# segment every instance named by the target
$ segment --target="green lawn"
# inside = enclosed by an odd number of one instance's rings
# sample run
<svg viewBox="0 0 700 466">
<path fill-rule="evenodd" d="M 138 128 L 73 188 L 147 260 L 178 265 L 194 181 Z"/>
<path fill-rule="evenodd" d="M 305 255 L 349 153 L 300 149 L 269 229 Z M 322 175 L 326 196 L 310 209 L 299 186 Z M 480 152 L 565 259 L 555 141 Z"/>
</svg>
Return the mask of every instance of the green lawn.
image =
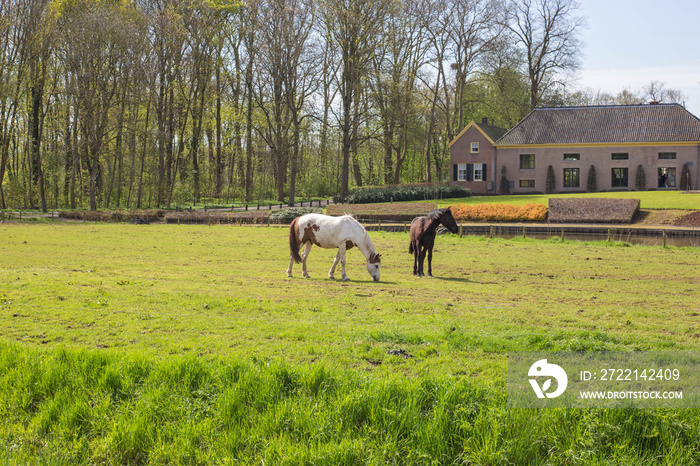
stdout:
<svg viewBox="0 0 700 466">
<path fill-rule="evenodd" d="M 349 250 L 347 267 L 350 283 L 325 279 L 335 253 L 314 247 L 309 258 L 310 279 L 302 279 L 298 264 L 291 279 L 285 276 L 289 258 L 286 228 L 258 227 L 97 224 L 0 224 L 0 399 L 0 457 L 9 463 L 86 464 L 251 464 L 356 464 L 361 463 L 466 464 L 696 464 L 700 459 L 700 417 L 695 410 L 512 410 L 506 407 L 506 352 L 528 350 L 694 350 L 700 349 L 699 249 L 650 247 L 526 240 L 497 240 L 449 235 L 437 238 L 432 279 L 414 279 L 407 233 L 370 233 L 382 259 L 382 282 L 372 283 L 358 250 Z M 414 357 L 388 354 L 400 348 Z"/>
<path fill-rule="evenodd" d="M 519 205 L 530 203 L 542 203 L 547 204 L 549 198 L 579 198 L 586 197 L 632 199 L 640 199 L 640 209 L 668 209 L 691 210 L 700 210 L 700 194 L 675 191 L 626 191 L 624 192 L 590 193 L 568 194 L 542 194 L 498 196 L 474 196 L 467 198 L 443 200 L 439 202 L 440 207 L 460 203 L 470 204 L 491 203 L 501 203 Z"/>
</svg>

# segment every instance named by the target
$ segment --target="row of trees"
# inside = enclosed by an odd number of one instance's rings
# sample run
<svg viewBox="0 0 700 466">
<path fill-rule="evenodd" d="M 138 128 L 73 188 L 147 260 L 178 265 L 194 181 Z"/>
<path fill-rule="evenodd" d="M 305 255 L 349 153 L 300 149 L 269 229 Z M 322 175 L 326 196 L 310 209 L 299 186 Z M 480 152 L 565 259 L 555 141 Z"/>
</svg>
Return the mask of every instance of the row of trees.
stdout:
<svg viewBox="0 0 700 466">
<path fill-rule="evenodd" d="M 244 4 L 229 0 L 0 0 L 0 207 L 42 207 L 98 208 L 164 206 L 215 198 L 223 200 L 276 199 L 293 203 L 295 196 L 346 195 L 351 185 L 443 181 L 449 159 L 446 145 L 469 120 L 490 117 L 492 123 L 509 128 L 537 105 L 562 103 L 569 99 L 563 77 L 577 66 L 580 47 L 577 36 L 584 23 L 575 0 L 250 0 Z"/>
</svg>

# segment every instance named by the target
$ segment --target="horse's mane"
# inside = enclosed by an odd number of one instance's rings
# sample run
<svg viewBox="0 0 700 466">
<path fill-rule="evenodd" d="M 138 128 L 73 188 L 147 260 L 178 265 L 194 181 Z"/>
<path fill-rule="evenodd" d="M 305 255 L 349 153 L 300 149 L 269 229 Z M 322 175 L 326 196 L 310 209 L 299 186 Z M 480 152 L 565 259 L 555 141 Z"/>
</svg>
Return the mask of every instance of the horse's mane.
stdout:
<svg viewBox="0 0 700 466">
<path fill-rule="evenodd" d="M 434 210 L 428 213 L 427 216 L 430 220 L 435 220 L 439 219 L 441 215 L 445 212 L 447 208 L 444 208 L 440 209 Z"/>
</svg>

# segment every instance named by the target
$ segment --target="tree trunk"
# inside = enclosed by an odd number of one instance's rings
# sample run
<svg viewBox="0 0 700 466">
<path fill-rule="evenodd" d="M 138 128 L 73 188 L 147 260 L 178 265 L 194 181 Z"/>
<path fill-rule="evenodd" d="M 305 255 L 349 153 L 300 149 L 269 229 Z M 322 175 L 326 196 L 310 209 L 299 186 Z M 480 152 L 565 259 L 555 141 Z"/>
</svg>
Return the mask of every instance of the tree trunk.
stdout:
<svg viewBox="0 0 700 466">
<path fill-rule="evenodd" d="M 222 128 L 221 105 L 221 94 L 220 71 L 220 66 L 217 66 L 216 73 L 216 85 L 217 89 L 215 122 L 216 126 L 216 145 L 215 168 L 215 196 L 220 199 L 222 191 L 224 167 L 222 157 Z"/>
</svg>

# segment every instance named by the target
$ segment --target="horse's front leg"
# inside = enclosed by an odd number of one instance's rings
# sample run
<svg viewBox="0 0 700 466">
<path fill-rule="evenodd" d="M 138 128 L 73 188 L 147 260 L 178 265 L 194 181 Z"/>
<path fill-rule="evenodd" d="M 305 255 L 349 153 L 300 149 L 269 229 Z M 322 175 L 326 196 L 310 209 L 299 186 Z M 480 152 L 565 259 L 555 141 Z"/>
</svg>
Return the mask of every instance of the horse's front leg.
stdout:
<svg viewBox="0 0 700 466">
<path fill-rule="evenodd" d="M 433 245 L 431 244 L 428 248 L 427 254 L 428 258 L 428 272 L 427 276 L 432 278 L 432 259 L 433 249 Z"/>
<path fill-rule="evenodd" d="M 336 255 L 333 263 L 331 268 L 328 273 L 328 278 L 330 279 L 334 279 L 334 275 L 335 269 L 341 258 L 341 254 L 340 249 L 339 249 Z"/>
<path fill-rule="evenodd" d="M 308 278 L 310 278 L 310 276 L 307 272 L 307 266 L 306 262 L 312 246 L 312 242 L 306 242 L 305 245 L 304 250 L 301 256 L 302 258 L 302 269 L 303 277 Z"/>
<path fill-rule="evenodd" d="M 424 274 L 424 263 L 426 251 L 426 247 L 425 246 L 421 246 L 421 247 L 418 254 L 418 268 L 417 275 L 420 279 Z"/>
<path fill-rule="evenodd" d="M 330 276 L 338 262 L 339 261 L 341 265 L 341 278 L 345 281 L 350 280 L 347 276 L 345 271 L 346 253 L 346 247 L 344 242 L 338 248 L 338 252 L 336 258 L 334 262 L 333 267 L 329 273 L 329 277 Z"/>
</svg>

